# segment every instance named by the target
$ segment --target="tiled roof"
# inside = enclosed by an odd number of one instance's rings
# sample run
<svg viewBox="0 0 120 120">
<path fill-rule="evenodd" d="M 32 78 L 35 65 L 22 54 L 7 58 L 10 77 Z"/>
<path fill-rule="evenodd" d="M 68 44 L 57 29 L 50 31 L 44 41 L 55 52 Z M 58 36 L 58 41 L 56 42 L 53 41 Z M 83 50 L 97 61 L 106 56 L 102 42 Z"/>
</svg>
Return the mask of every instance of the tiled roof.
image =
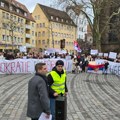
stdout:
<svg viewBox="0 0 120 120">
<path fill-rule="evenodd" d="M 66 12 L 55 9 L 50 7 L 39 4 L 38 4 L 45 14 L 48 19 L 48 20 L 61 23 L 74 26 L 76 27 L 75 23 L 73 21 Z"/>
<path fill-rule="evenodd" d="M 5 4 L 6 2 L 9 6 L 9 4 L 15 6 L 15 8 L 18 8 L 23 11 L 27 13 L 27 16 L 24 16 L 24 14 L 18 13 L 15 11 L 9 11 L 11 10 L 7 7 L 1 7 L 0 5 L 0 9 L 2 9 L 8 12 L 10 12 L 19 16 L 27 19 L 33 21 L 35 21 L 32 16 L 28 10 L 26 6 L 15 0 L 0 0 L 3 1 Z"/>
</svg>

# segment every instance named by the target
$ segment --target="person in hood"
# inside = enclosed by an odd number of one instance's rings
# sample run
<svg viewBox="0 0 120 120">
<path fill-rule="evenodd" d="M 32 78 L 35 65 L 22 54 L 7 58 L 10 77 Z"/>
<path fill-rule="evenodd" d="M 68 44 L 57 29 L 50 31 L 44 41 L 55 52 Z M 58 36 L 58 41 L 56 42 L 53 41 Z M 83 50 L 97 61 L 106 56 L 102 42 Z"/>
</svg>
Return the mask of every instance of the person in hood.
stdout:
<svg viewBox="0 0 120 120">
<path fill-rule="evenodd" d="M 60 95 L 64 96 L 65 95 L 66 95 L 68 91 L 66 83 L 66 73 L 64 69 L 63 70 L 64 64 L 65 63 L 61 60 L 59 60 L 57 61 L 55 66 L 52 70 L 48 75 L 47 77 L 48 79 L 49 92 L 50 102 L 50 107 L 52 115 L 52 120 L 55 120 L 55 99 Z"/>
</svg>

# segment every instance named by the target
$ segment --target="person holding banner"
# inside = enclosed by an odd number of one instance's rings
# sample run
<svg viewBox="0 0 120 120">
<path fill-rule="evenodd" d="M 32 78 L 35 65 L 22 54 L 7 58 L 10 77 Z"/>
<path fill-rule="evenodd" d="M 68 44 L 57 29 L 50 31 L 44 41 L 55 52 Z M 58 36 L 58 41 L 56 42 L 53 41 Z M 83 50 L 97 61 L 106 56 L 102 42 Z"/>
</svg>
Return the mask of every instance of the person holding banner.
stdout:
<svg viewBox="0 0 120 120">
<path fill-rule="evenodd" d="M 109 66 L 109 62 L 107 61 L 105 61 L 104 64 L 103 74 L 107 74 L 108 66 Z"/>
<path fill-rule="evenodd" d="M 35 66 L 36 73 L 34 77 L 29 81 L 28 86 L 28 103 L 27 112 L 27 116 L 31 118 L 31 120 L 38 120 L 40 116 L 43 112 L 46 114 L 46 118 L 49 118 L 50 114 L 50 102 L 48 94 L 47 81 L 46 72 L 47 74 L 47 67 L 45 63 L 37 63 Z"/>
<path fill-rule="evenodd" d="M 57 61 L 55 66 L 52 70 L 48 75 L 48 81 L 49 89 L 50 103 L 50 107 L 52 115 L 52 120 L 55 120 L 55 101 L 56 99 L 59 95 L 62 96 L 66 95 L 68 91 L 66 84 L 66 73 L 64 69 L 63 70 L 64 64 L 65 63 L 61 60 L 59 60 Z"/>
</svg>

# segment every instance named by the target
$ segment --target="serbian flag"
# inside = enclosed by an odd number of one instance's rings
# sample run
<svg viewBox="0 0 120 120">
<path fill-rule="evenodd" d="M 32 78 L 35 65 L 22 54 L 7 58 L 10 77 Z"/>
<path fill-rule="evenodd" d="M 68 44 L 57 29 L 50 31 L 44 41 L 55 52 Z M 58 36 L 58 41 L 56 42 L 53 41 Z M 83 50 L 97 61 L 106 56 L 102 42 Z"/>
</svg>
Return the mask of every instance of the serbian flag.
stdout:
<svg viewBox="0 0 120 120">
<path fill-rule="evenodd" d="M 81 52 L 80 46 L 79 45 L 77 41 L 74 41 L 74 49 L 78 51 L 76 52 Z"/>
<path fill-rule="evenodd" d="M 88 72 L 95 73 L 102 73 L 104 68 L 104 64 L 96 64 L 96 62 L 90 62 L 88 65 Z"/>
</svg>

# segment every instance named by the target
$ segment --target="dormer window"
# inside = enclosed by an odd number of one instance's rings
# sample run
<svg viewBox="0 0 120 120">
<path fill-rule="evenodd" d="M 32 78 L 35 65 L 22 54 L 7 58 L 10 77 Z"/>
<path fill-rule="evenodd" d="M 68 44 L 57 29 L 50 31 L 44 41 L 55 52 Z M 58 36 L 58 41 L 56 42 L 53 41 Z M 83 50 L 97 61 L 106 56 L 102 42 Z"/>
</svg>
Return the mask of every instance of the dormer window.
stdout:
<svg viewBox="0 0 120 120">
<path fill-rule="evenodd" d="M 13 9 L 12 5 L 11 7 L 10 5 L 10 11 L 14 10 Z"/>
<path fill-rule="evenodd" d="M 3 8 L 5 4 L 2 2 L 1 1 L 1 5 Z"/>
<path fill-rule="evenodd" d="M 16 5 L 19 7 L 19 4 Z"/>
<path fill-rule="evenodd" d="M 13 5 L 15 5 L 14 1 L 12 1 Z"/>
<path fill-rule="evenodd" d="M 63 22 L 63 19 L 60 20 Z"/>
<path fill-rule="evenodd" d="M 19 13 L 19 9 L 17 9 L 17 13 Z"/>
<path fill-rule="evenodd" d="M 57 22 L 58 21 L 58 17 L 56 17 Z"/>
<path fill-rule="evenodd" d="M 53 16 L 51 16 L 51 19 L 53 19 Z"/>
<path fill-rule="evenodd" d="M 24 16 L 27 16 L 27 13 L 25 11 Z"/>
</svg>

